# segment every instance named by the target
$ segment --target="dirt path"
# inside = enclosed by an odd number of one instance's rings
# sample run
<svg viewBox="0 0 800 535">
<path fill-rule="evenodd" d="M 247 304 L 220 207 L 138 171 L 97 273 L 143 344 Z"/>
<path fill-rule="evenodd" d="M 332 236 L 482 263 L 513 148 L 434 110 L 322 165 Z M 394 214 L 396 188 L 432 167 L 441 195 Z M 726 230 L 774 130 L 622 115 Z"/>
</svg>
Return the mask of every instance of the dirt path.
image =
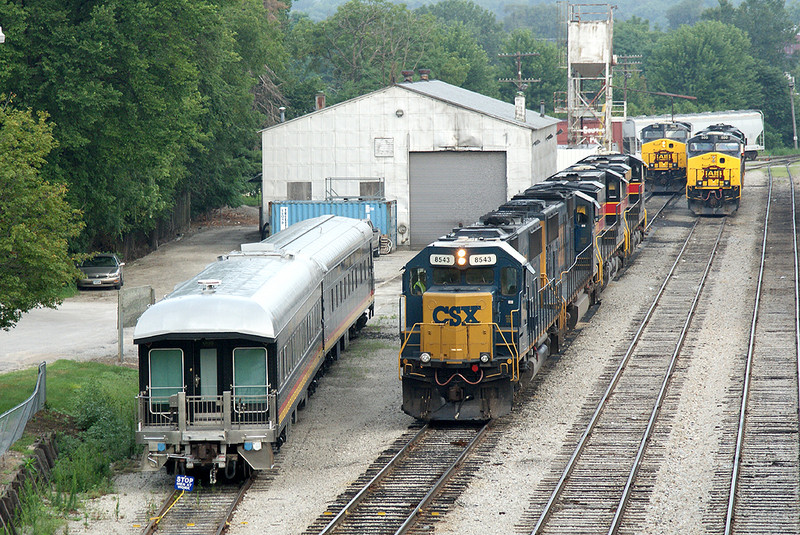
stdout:
<svg viewBox="0 0 800 535">
<path fill-rule="evenodd" d="M 88 290 L 68 299 L 56 309 L 37 309 L 25 314 L 16 327 L 8 332 L 0 330 L 0 373 L 38 365 L 41 361 L 52 362 L 59 359 L 92 360 L 114 360 L 118 354 L 117 307 L 117 290 Z M 156 300 L 163 298 L 177 284 L 194 276 L 219 255 L 238 249 L 241 243 L 259 241 L 257 215 L 254 223 L 248 210 L 227 211 L 194 227 L 185 236 L 161 246 L 158 250 L 142 258 L 126 264 L 124 274 L 125 288 L 148 285 L 154 287 Z M 125 328 L 123 345 L 125 362 L 135 363 L 136 349 L 132 342 L 133 328 Z"/>
</svg>

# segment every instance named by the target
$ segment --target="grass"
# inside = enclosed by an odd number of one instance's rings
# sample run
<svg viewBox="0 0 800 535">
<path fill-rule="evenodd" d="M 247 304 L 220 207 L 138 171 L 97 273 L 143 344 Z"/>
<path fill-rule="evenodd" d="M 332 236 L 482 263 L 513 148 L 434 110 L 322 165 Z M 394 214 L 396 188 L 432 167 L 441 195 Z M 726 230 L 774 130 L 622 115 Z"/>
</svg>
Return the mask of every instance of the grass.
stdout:
<svg viewBox="0 0 800 535">
<path fill-rule="evenodd" d="M 137 451 L 134 436 L 136 412 L 135 397 L 138 389 L 137 370 L 95 363 L 60 360 L 47 366 L 47 414 L 67 415 L 71 418 L 49 417 L 49 422 L 69 422 L 75 428 L 59 429 L 56 438 L 60 453 L 48 484 L 31 485 L 25 491 L 18 525 L 24 533 L 53 533 L 65 526 L 65 518 L 78 516 L 84 499 L 101 495 L 112 490 L 113 467 L 129 460 Z M 35 385 L 37 368 L 0 375 L 0 406 L 12 407 L 29 397 Z M 14 447 L 31 443 L 36 436 L 26 435 Z"/>
<path fill-rule="evenodd" d="M 138 372 L 132 369 L 91 362 L 81 362 L 65 360 L 59 360 L 47 366 L 47 406 L 51 409 L 74 417 L 80 408 L 75 406 L 75 396 L 85 390 L 94 388 L 97 383 L 104 385 L 133 401 L 138 391 Z M 35 387 L 38 371 L 38 366 L 27 369 L 0 375 L 0 414 L 14 407 L 31 396 Z"/>
</svg>

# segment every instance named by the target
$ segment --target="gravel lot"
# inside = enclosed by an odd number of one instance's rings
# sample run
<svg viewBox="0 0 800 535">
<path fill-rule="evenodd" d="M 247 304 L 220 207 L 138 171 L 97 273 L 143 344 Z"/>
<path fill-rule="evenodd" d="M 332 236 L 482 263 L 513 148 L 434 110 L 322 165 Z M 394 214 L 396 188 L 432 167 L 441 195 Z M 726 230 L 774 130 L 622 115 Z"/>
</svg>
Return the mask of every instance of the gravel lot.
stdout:
<svg viewBox="0 0 800 535">
<path fill-rule="evenodd" d="M 327 374 L 277 458 L 276 476 L 267 484 L 256 485 L 239 507 L 229 531 L 231 535 L 268 534 L 299 534 L 413 422 L 400 411 L 400 385 L 397 375 L 397 308 L 399 291 L 398 270 L 413 253 L 401 250 L 377 260 L 377 314 L 363 335 Z M 634 317 L 649 306 L 669 265 L 662 264 L 665 254 L 672 250 L 679 228 L 656 228 L 651 231 L 635 261 L 618 281 L 611 282 L 602 295 L 602 306 L 560 358 L 550 360 L 536 380 L 540 383 L 517 409 L 519 417 L 448 514 L 434 527 L 437 534 L 515 533 L 532 494 L 554 468 L 556 456 L 564 450 L 566 437 L 585 404 L 586 394 L 595 390 L 598 378 L 628 346 L 627 335 Z M 669 401 L 677 411 L 669 430 L 656 430 L 669 441 L 654 472 L 650 499 L 646 509 L 647 534 L 703 533 L 704 504 L 708 502 L 721 435 L 718 426 L 725 407 L 729 377 L 739 369 L 746 340 L 755 282 L 752 267 L 756 260 L 766 191 L 764 173 L 750 170 L 746 187 L 748 194 L 736 216 L 731 218 L 718 262 L 723 272 L 703 294 L 700 306 L 708 311 L 693 326 L 675 383 L 679 390 Z M 139 533 L 149 508 L 157 506 L 172 486 L 172 480 L 163 474 L 124 474 L 117 479 L 118 492 L 88 503 L 86 518 L 70 524 L 70 533 Z M 687 223 L 694 219 L 681 201 L 677 203 Z"/>
</svg>

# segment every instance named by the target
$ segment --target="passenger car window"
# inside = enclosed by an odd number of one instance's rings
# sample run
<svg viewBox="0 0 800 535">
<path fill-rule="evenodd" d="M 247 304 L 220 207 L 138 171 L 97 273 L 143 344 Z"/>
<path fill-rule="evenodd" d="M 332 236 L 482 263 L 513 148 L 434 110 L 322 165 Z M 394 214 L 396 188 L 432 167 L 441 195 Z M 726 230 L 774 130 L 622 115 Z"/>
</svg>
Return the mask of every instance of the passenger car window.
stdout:
<svg viewBox="0 0 800 535">
<path fill-rule="evenodd" d="M 183 352 L 179 349 L 152 349 L 149 354 L 151 404 L 167 404 L 170 396 L 183 391 Z"/>
<path fill-rule="evenodd" d="M 266 358 L 267 356 L 265 348 L 235 348 L 233 351 L 233 393 L 234 397 L 241 396 L 266 396 L 267 392 L 267 365 Z"/>
</svg>

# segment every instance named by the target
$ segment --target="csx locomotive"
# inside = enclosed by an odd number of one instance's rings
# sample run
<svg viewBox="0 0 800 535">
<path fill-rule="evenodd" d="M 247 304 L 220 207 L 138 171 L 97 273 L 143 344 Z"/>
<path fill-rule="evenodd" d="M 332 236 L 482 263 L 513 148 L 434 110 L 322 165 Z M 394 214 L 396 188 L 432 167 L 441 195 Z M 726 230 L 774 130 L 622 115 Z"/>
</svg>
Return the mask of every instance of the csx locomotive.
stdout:
<svg viewBox="0 0 800 535">
<path fill-rule="evenodd" d="M 720 124 L 705 128 L 687 141 L 687 173 L 686 194 L 689 210 L 698 215 L 730 215 L 737 211 L 740 205 L 741 191 L 744 183 L 745 165 L 744 150 L 746 143 L 745 135 L 738 129 L 730 125 Z"/>
<path fill-rule="evenodd" d="M 241 251 L 225 255 L 149 309 L 141 317 L 133 332 L 139 355 L 139 381 L 137 442 L 146 444 L 142 469 L 178 471 L 195 468 L 208 468 L 212 484 L 220 468 L 230 477 L 249 469 L 264 469 L 272 466 L 273 450 L 284 442 L 298 410 L 313 391 L 326 365 L 335 358 L 373 313 L 374 286 L 371 226 L 361 220 L 328 215 L 300 222 L 259 243 L 242 245 Z"/>
<path fill-rule="evenodd" d="M 511 411 L 514 392 L 524 374 L 535 374 L 549 353 L 557 350 L 568 328 L 573 327 L 642 238 L 645 224 L 643 162 L 629 155 L 593 156 L 523 191 L 473 225 L 457 229 L 429 245 L 405 265 L 402 281 L 399 374 L 402 384 L 402 408 L 406 413 L 423 420 L 489 420 Z"/>
<path fill-rule="evenodd" d="M 686 171 L 687 167 L 686 144 L 691 134 L 691 124 L 683 122 L 663 122 L 650 125 L 641 130 L 641 156 L 646 165 L 648 190 L 652 193 L 678 193 L 684 190 L 686 182 Z"/>
</svg>

